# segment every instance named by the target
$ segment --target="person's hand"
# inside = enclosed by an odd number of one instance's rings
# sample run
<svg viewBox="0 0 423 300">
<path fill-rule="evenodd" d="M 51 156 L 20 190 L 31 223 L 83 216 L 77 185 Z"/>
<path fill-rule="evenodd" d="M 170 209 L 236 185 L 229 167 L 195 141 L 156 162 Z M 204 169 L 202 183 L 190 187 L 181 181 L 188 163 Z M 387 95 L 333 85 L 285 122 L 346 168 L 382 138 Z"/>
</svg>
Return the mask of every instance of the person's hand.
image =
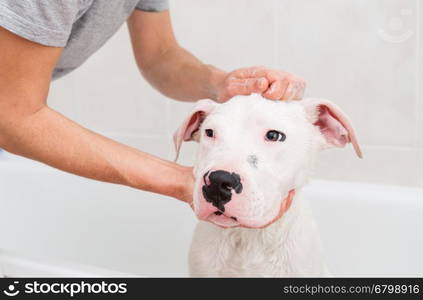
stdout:
<svg viewBox="0 0 423 300">
<path fill-rule="evenodd" d="M 191 167 L 183 167 L 182 172 L 181 178 L 182 186 L 179 195 L 176 197 L 180 200 L 189 204 L 193 209 L 192 205 L 193 199 L 193 191 L 194 183 L 193 168 Z"/>
<path fill-rule="evenodd" d="M 263 97 L 274 100 L 299 100 L 303 97 L 306 86 L 305 80 L 291 73 L 271 69 L 264 67 L 250 67 L 235 70 L 227 74 L 220 85 L 217 100 L 219 102 L 224 102 L 237 95 L 249 95 L 253 93 L 257 93 L 262 94 Z"/>
</svg>

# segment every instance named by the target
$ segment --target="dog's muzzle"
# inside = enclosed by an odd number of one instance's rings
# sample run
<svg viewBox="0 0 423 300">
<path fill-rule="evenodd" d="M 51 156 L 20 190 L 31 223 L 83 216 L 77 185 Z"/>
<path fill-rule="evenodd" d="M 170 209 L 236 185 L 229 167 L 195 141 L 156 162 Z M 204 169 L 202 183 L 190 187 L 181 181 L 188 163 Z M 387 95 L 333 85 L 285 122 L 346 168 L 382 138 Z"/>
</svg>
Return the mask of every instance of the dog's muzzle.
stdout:
<svg viewBox="0 0 423 300">
<path fill-rule="evenodd" d="M 218 212 L 222 213 L 226 211 L 224 205 L 230 201 L 232 197 L 232 190 L 234 190 L 237 194 L 241 193 L 243 188 L 239 174 L 234 173 L 230 173 L 221 169 L 216 171 L 208 172 L 203 176 L 204 184 L 202 188 L 202 192 L 204 197 L 207 202 L 209 202 L 218 209 Z"/>
</svg>

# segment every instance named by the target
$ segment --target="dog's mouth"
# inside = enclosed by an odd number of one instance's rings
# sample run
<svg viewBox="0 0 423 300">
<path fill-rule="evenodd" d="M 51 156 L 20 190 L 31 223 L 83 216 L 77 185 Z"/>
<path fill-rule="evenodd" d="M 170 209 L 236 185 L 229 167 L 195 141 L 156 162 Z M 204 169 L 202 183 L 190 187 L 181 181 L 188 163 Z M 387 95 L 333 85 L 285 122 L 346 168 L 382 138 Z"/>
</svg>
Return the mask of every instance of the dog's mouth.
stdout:
<svg viewBox="0 0 423 300">
<path fill-rule="evenodd" d="M 212 213 L 208 216 L 206 220 L 216 225 L 224 228 L 239 227 L 258 229 L 267 227 L 275 222 L 281 218 L 287 212 L 291 205 L 295 194 L 295 189 L 289 191 L 288 195 L 284 198 L 282 202 L 278 213 L 271 221 L 264 225 L 258 226 L 248 226 L 239 222 L 237 218 L 233 216 L 230 216 L 218 210 Z"/>
<path fill-rule="evenodd" d="M 219 211 L 215 211 L 214 213 L 210 214 L 208 218 L 207 217 L 207 221 L 214 223 L 214 224 L 224 228 L 235 227 L 240 226 L 240 224 L 237 220 L 237 218 L 232 216 L 230 217 L 226 215 Z"/>
</svg>

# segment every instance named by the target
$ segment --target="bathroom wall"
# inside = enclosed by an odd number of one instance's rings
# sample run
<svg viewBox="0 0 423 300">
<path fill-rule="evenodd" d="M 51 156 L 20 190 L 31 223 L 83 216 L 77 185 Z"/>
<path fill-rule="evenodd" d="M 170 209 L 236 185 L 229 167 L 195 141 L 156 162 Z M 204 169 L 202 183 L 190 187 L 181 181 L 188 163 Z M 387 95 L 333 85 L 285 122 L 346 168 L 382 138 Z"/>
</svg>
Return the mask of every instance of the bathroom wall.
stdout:
<svg viewBox="0 0 423 300">
<path fill-rule="evenodd" d="M 423 186 L 423 123 L 422 76 L 423 64 L 421 48 L 422 28 L 421 15 L 423 4 L 418 0 L 236 0 L 229 1 L 218 0 L 171 0 L 171 10 L 175 31 L 180 43 L 204 61 L 228 70 L 253 65 L 263 65 L 297 73 L 308 81 L 307 96 L 328 98 L 338 103 L 353 120 L 364 151 L 364 160 L 357 159 L 349 146 L 347 150 L 334 149 L 323 152 L 318 161 L 315 177 L 324 178 L 419 186 Z M 130 145 L 165 158 L 172 159 L 174 154 L 171 139 L 172 132 L 192 106 L 167 99 L 151 88 L 140 76 L 133 60 L 127 31 L 124 26 L 110 41 L 83 66 L 68 76 L 53 83 L 48 103 L 70 118 L 91 129 Z M 196 145 L 189 142 L 183 149 L 181 163 L 191 164 Z"/>
</svg>

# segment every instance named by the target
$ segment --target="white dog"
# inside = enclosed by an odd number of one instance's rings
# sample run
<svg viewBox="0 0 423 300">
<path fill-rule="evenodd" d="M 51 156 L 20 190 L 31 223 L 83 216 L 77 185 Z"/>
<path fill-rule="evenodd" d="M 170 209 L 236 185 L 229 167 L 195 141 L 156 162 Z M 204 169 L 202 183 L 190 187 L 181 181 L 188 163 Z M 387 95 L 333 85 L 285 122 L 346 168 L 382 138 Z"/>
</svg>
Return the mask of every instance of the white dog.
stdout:
<svg viewBox="0 0 423 300">
<path fill-rule="evenodd" d="M 329 275 L 321 253 L 319 234 L 307 206 L 299 197 L 299 191 L 309 178 L 316 154 L 319 150 L 331 147 L 342 147 L 351 141 L 358 156 L 361 157 L 361 152 L 353 129 L 346 115 L 334 104 L 327 100 L 307 99 L 300 101 L 273 101 L 264 99 L 258 95 L 236 97 L 222 105 L 209 100 L 199 101 L 195 108 L 175 134 L 174 138 L 177 154 L 183 141 L 195 140 L 199 142 L 198 158 L 194 167 L 195 185 L 193 199 L 193 209 L 200 221 L 195 231 L 190 254 L 190 273 L 194 277 L 324 276 Z"/>
</svg>

